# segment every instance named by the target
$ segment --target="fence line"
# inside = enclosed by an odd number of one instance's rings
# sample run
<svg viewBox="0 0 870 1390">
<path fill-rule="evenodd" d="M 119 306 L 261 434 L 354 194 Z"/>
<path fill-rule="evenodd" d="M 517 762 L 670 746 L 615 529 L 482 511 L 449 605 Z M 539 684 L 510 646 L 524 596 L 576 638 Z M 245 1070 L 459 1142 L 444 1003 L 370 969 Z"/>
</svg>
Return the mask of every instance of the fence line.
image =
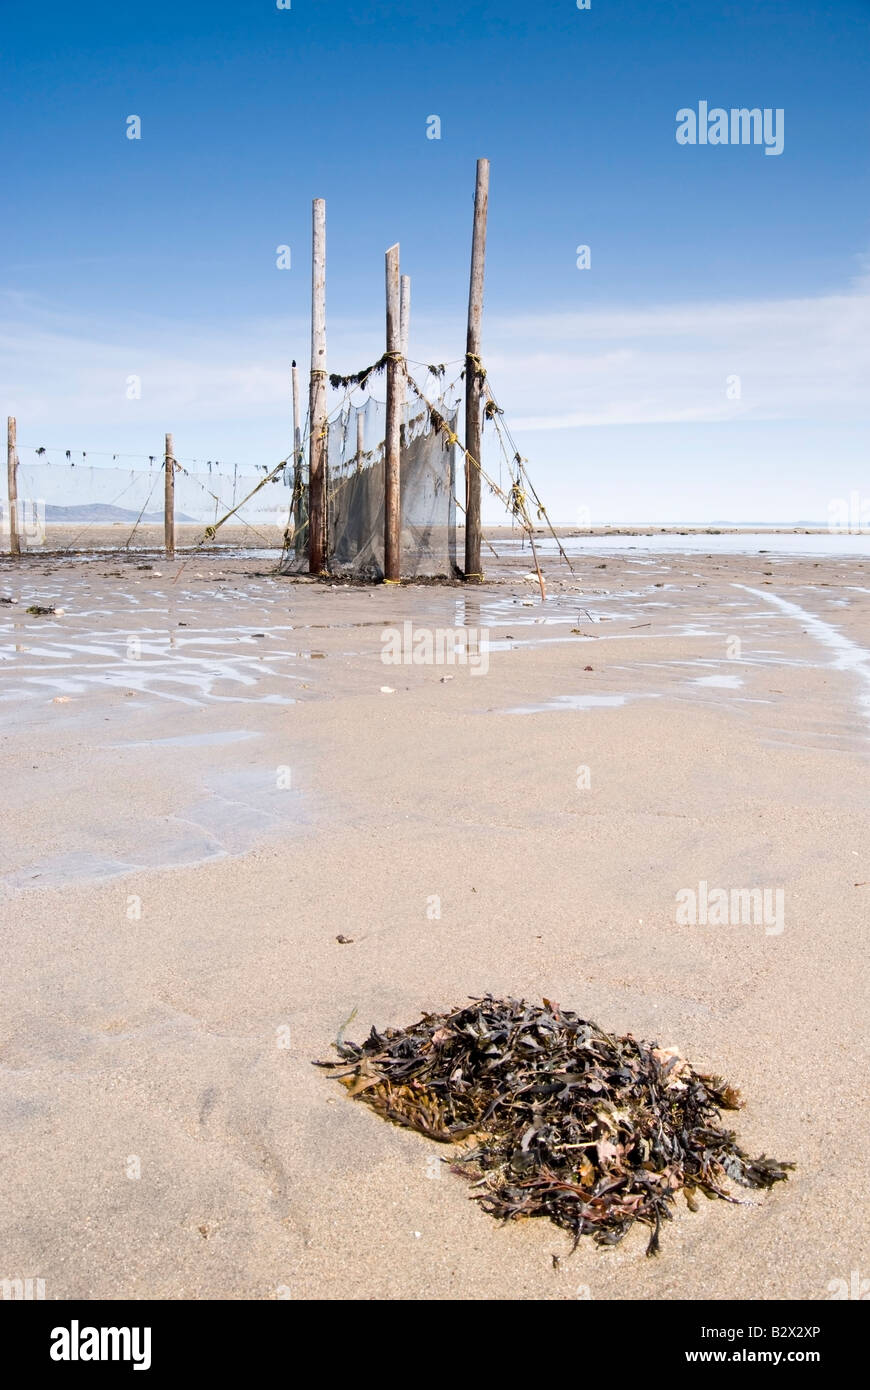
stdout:
<svg viewBox="0 0 870 1390">
<path fill-rule="evenodd" d="M 9 492 L 0 502 L 0 543 L 7 550 L 18 533 L 22 550 L 46 551 L 75 549 L 84 538 L 89 545 L 126 548 L 157 544 L 157 536 L 146 534 L 145 527 L 163 527 L 165 462 L 163 456 L 13 444 L 9 475 L 14 505 L 10 505 Z M 208 536 L 209 543 L 239 545 L 239 526 L 245 529 L 244 543 L 279 549 L 290 518 L 293 490 L 292 459 L 276 471 L 265 465 L 244 464 L 174 455 L 174 519 L 182 530 L 179 537 L 182 547 L 200 538 L 184 528 L 198 527 L 200 536 L 224 514 L 233 510 L 233 532 Z M 277 475 L 257 490 L 272 471 Z"/>
</svg>

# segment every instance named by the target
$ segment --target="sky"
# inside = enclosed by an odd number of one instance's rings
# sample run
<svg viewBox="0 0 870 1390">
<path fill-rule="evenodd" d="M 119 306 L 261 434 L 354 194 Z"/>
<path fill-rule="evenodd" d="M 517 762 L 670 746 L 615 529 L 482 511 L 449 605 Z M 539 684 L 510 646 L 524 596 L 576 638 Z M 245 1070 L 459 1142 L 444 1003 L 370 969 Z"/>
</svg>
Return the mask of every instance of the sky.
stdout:
<svg viewBox="0 0 870 1390">
<path fill-rule="evenodd" d="M 411 360 L 462 363 L 476 158 L 491 160 L 483 353 L 492 387 L 552 520 L 563 523 L 826 520 L 832 499 L 870 493 L 870 227 L 868 212 L 870 0 L 731 0 L 609 0 L 419 4 L 419 0 L 291 0 L 192 0 L 138 4 L 3 0 L 4 78 L 0 95 L 0 147 L 6 197 L 0 228 L 0 412 L 16 415 L 23 462 L 32 446 L 147 457 L 172 430 L 178 457 L 271 466 L 291 450 L 289 360 L 308 370 L 311 198 L 327 199 L 328 369 L 349 374 L 379 357 L 384 348 L 383 253 L 396 240 L 412 283 Z M 713 107 L 780 110 L 781 153 L 767 154 L 764 144 L 678 144 L 678 112 Z M 498 499 L 487 500 L 485 520 L 502 520 Z M 129 117 L 140 118 L 141 139 L 128 139 Z M 290 268 L 278 268 L 280 246 L 290 247 Z"/>
</svg>

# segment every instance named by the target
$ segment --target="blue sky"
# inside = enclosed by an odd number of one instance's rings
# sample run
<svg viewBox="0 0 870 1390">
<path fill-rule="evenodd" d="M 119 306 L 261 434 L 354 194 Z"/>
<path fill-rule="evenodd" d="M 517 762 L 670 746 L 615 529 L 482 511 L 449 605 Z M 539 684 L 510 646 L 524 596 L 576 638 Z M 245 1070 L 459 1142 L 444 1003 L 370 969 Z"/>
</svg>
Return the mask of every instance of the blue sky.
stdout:
<svg viewBox="0 0 870 1390">
<path fill-rule="evenodd" d="M 353 371 L 383 350 L 383 249 L 397 239 L 413 286 L 411 357 L 440 360 L 462 356 L 474 160 L 486 154 L 492 166 L 484 348 L 495 387 L 554 519 L 566 521 L 721 519 L 824 518 L 829 498 L 869 488 L 868 197 L 870 1 L 652 4 L 623 0 L 480 4 L 297 0 L 285 11 L 272 0 L 65 4 L 4 0 L 5 60 L 0 115 L 8 212 L 0 222 L 0 408 L 17 415 L 24 443 L 153 454 L 170 428 L 179 454 L 269 464 L 288 450 L 287 364 L 307 361 L 310 198 L 327 198 L 329 367 Z M 699 104 L 784 109 L 784 153 L 770 158 L 760 146 L 682 147 L 675 140 L 676 111 Z M 276 269 L 278 245 L 292 246 L 292 270 Z M 125 139 L 129 114 L 142 118 L 142 140 Z M 125 380 L 141 375 L 142 399 L 126 400 Z M 426 139 L 426 118 L 441 116 L 441 140 Z M 577 270 L 577 245 L 591 246 L 591 269 Z M 724 384 L 739 376 L 739 400 Z"/>
</svg>

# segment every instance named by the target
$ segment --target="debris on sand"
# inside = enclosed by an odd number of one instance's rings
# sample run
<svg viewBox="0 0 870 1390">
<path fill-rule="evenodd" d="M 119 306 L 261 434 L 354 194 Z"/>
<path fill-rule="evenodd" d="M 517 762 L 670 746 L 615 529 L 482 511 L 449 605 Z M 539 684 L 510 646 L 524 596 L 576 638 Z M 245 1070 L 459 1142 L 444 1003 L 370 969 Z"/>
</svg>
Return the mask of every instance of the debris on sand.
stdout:
<svg viewBox="0 0 870 1390">
<path fill-rule="evenodd" d="M 28 614 L 36 616 L 52 615 L 56 613 L 56 608 L 52 605 L 45 606 L 37 604 L 32 604 L 25 610 Z"/>
<path fill-rule="evenodd" d="M 727 1180 L 752 1188 L 769 1188 L 795 1166 L 764 1157 L 752 1159 L 737 1145 L 735 1134 L 719 1127 L 720 1110 L 737 1110 L 742 1104 L 738 1092 L 719 1077 L 698 1072 L 674 1049 L 609 1034 L 546 998 L 541 1006 L 487 996 L 448 1014 L 427 1014 L 407 1029 L 372 1030 L 362 1046 L 341 1040 L 336 1045 L 342 1060 L 315 1063 L 334 1070 L 349 1092 L 391 1120 L 443 1143 L 463 1144 L 451 1168 L 474 1181 L 474 1197 L 494 1216 L 505 1219 L 544 1215 L 573 1234 L 575 1246 L 584 1233 L 605 1247 L 618 1244 L 636 1221 L 652 1228 L 646 1254 L 657 1253 L 661 1221 L 670 1218 L 680 1190 L 693 1211 L 696 1193 L 736 1203 Z"/>
</svg>

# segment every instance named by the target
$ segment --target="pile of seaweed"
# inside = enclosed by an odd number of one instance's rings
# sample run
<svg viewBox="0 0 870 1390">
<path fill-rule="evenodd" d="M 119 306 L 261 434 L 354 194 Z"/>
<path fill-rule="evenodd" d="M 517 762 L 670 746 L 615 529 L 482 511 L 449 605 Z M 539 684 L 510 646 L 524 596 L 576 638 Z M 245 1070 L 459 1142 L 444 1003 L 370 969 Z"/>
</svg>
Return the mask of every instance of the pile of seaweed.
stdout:
<svg viewBox="0 0 870 1390">
<path fill-rule="evenodd" d="M 670 1219 L 679 1191 L 694 1211 L 696 1193 L 735 1202 L 727 1180 L 751 1188 L 769 1188 L 795 1166 L 764 1157 L 752 1159 L 737 1145 L 735 1134 L 720 1127 L 720 1111 L 740 1108 L 739 1093 L 719 1077 L 696 1072 L 675 1050 L 610 1034 L 545 998 L 542 1007 L 486 996 L 448 1014 L 426 1014 L 408 1029 L 373 1030 L 361 1046 L 339 1038 L 336 1045 L 342 1060 L 316 1063 L 339 1071 L 336 1079 L 383 1116 L 441 1142 L 462 1145 L 451 1167 L 474 1182 L 474 1195 L 491 1214 L 504 1219 L 545 1215 L 574 1235 L 574 1247 L 584 1233 L 603 1246 L 617 1245 L 636 1221 L 653 1228 L 646 1254 L 657 1253 L 662 1220 Z"/>
</svg>

